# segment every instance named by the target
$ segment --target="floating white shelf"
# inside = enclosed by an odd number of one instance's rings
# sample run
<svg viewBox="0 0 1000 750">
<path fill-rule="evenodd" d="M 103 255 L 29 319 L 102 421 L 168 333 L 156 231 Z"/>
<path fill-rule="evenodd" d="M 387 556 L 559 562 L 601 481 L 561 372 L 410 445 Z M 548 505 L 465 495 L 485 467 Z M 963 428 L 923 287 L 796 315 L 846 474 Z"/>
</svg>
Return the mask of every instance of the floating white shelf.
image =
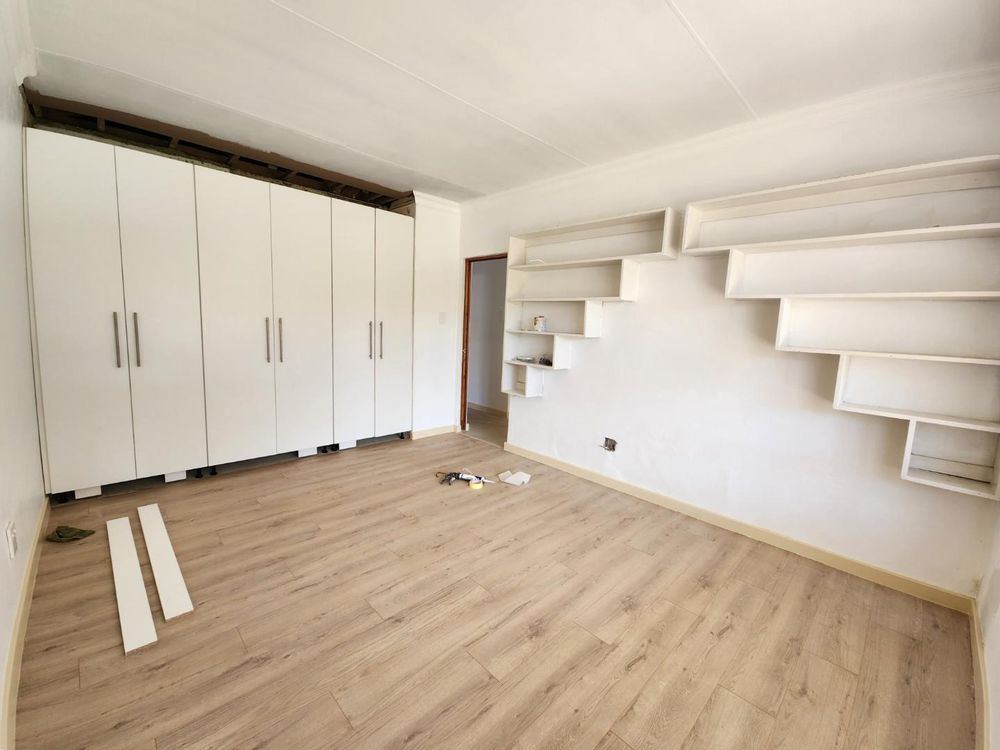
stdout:
<svg viewBox="0 0 1000 750">
<path fill-rule="evenodd" d="M 711 247 L 702 247 L 686 251 L 687 254 L 697 255 L 721 253 L 730 250 L 738 250 L 747 253 L 760 253 L 854 247 L 859 246 L 874 247 L 886 245 L 949 240 L 1000 237 L 1000 221 L 990 223 L 929 227 L 881 232 L 876 232 L 762 242 L 734 243 Z"/>
<path fill-rule="evenodd" d="M 951 240 L 940 239 L 879 245 L 861 244 L 806 250 L 756 250 L 734 249 L 730 252 L 726 289 L 728 298 L 772 298 L 789 297 L 899 299 L 1000 299 L 1000 236 L 959 236 Z"/>
<path fill-rule="evenodd" d="M 585 302 L 594 302 L 609 303 L 635 301 L 615 296 L 607 297 L 531 297 L 511 298 L 506 301 L 514 303 L 534 302 L 538 303 Z"/>
<path fill-rule="evenodd" d="M 504 333 L 515 335 L 551 336 L 556 336 L 566 338 L 592 338 L 595 336 L 589 336 L 579 333 L 571 333 L 559 331 L 544 331 L 522 330 L 507 329 Z"/>
<path fill-rule="evenodd" d="M 857 242 L 857 237 L 882 234 L 882 241 L 892 241 L 909 231 L 930 233 L 953 230 L 955 225 L 979 225 L 1000 222 L 996 188 L 1000 187 L 1000 156 L 991 155 L 885 170 L 689 203 L 686 210 L 682 249 L 687 254 L 719 253 L 734 248 L 762 247 L 805 242 L 828 246 L 845 236 L 848 243 Z M 948 227 L 926 226 L 927 216 L 933 216 L 938 224 L 953 225 Z"/>
<path fill-rule="evenodd" d="M 912 420 L 1000 433 L 1000 368 L 972 364 L 893 358 L 840 356 L 834 400 L 835 409 L 898 419 Z"/>
<path fill-rule="evenodd" d="M 1000 301 L 884 300 L 831 300 L 782 298 L 780 308 L 776 348 L 785 351 L 894 357 L 1000 365 Z"/>
<path fill-rule="evenodd" d="M 565 367 L 555 367 L 552 365 L 546 365 L 535 362 L 527 362 L 516 360 L 505 360 L 505 364 L 513 366 L 536 368 L 550 370 L 569 369 Z"/>
<path fill-rule="evenodd" d="M 543 272 L 579 268 L 606 266 L 613 266 L 625 261 L 640 263 L 669 260 L 677 258 L 663 253 L 640 253 L 642 254 L 623 255 L 589 259 L 580 259 L 548 262 L 544 261 L 518 265 L 509 267 L 510 271 L 525 272 Z"/>
</svg>

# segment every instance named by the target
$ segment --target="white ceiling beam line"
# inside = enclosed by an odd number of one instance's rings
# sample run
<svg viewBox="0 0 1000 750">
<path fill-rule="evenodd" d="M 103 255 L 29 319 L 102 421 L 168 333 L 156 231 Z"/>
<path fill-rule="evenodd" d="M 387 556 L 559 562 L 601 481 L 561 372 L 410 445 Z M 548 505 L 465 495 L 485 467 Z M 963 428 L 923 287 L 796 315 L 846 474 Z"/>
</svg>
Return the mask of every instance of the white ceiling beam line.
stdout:
<svg viewBox="0 0 1000 750">
<path fill-rule="evenodd" d="M 673 0 L 663 0 L 686 29 L 694 41 L 703 51 L 710 61 L 743 104 L 753 118 L 759 120 L 759 116 L 749 101 L 726 71 L 720 62 L 712 52 L 698 32 Z"/>
<path fill-rule="evenodd" d="M 289 132 L 309 139 L 323 145 L 336 147 L 382 164 L 422 177 L 428 177 L 458 188 L 469 189 L 427 174 L 413 168 L 382 157 L 371 154 L 351 146 L 281 122 L 277 122 L 253 113 L 170 86 L 109 66 L 43 48 L 36 48 L 38 55 L 47 55 L 102 69 L 199 102 L 210 105 L 271 126 L 281 128 Z M 409 186 L 404 186 L 398 189 L 407 190 Z M 175 122 L 169 124 L 179 124 Z"/>
<path fill-rule="evenodd" d="M 458 102 L 542 145 L 553 150 L 583 166 L 591 166 L 588 162 L 488 111 L 458 96 L 427 79 L 394 62 L 307 16 L 283 4 L 277 0 L 269 0 L 273 5 L 345 43 L 386 64 Z"/>
</svg>

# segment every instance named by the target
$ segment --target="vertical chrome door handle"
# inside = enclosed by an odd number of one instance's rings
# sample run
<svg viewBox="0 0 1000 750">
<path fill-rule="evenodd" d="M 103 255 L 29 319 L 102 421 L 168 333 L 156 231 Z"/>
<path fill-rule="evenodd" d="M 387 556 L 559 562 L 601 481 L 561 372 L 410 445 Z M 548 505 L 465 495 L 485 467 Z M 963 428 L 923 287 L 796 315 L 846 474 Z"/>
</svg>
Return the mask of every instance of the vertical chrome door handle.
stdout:
<svg viewBox="0 0 1000 750">
<path fill-rule="evenodd" d="M 115 347 L 116 368 L 121 368 L 121 356 L 119 335 L 118 316 L 116 310 L 113 314 L 114 337 Z"/>
<path fill-rule="evenodd" d="M 266 354 L 266 362 L 269 363 L 271 362 L 270 335 L 270 318 L 266 316 L 265 321 L 265 332 Z"/>
<path fill-rule="evenodd" d="M 383 360 L 384 348 L 384 338 L 383 321 L 379 321 L 379 336 L 380 340 L 379 345 L 379 358 Z"/>
<path fill-rule="evenodd" d="M 373 329 L 373 321 L 369 321 L 369 359 L 373 359 L 374 334 Z"/>
<path fill-rule="evenodd" d="M 278 320 L 278 332 L 279 354 L 279 363 L 283 363 L 283 318 L 279 317 Z"/>
<path fill-rule="evenodd" d="M 140 342 L 139 331 L 138 316 L 137 312 L 133 312 L 133 318 L 135 337 L 136 365 L 137 367 L 141 367 L 141 361 Z"/>
</svg>

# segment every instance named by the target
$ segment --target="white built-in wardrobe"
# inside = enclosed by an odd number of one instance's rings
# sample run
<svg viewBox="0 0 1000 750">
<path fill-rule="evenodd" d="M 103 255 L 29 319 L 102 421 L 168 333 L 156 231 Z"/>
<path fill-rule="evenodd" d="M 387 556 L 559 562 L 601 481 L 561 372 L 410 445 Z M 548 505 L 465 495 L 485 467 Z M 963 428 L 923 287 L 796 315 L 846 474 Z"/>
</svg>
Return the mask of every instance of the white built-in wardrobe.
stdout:
<svg viewBox="0 0 1000 750">
<path fill-rule="evenodd" d="M 97 493 L 101 485 L 161 474 L 177 480 L 189 469 L 293 451 L 305 455 L 334 442 L 348 448 L 363 439 L 412 429 L 412 322 L 413 222 L 411 218 L 164 157 L 65 134 L 29 129 L 26 138 L 28 215 L 39 409 L 48 492 Z"/>
</svg>

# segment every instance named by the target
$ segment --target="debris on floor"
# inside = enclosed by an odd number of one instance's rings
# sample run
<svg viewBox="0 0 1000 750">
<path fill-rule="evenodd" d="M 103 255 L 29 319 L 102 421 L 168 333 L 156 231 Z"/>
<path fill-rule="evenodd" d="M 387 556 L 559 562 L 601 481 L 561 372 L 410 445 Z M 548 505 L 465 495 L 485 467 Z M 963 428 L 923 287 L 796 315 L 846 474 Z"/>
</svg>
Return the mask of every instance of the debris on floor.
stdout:
<svg viewBox="0 0 1000 750">
<path fill-rule="evenodd" d="M 440 478 L 440 483 L 451 485 L 456 481 L 463 481 L 468 482 L 470 489 L 481 489 L 485 483 L 496 483 L 491 480 L 486 479 L 482 476 L 463 471 L 459 472 L 436 472 L 436 477 Z"/>
<path fill-rule="evenodd" d="M 64 543 L 85 538 L 95 533 L 93 530 L 82 529 L 69 526 L 59 526 L 45 537 L 47 541 L 59 543 Z"/>
<path fill-rule="evenodd" d="M 532 476 L 522 471 L 518 471 L 513 473 L 510 471 L 504 471 L 497 476 L 503 482 L 515 486 L 520 486 L 528 483 Z"/>
</svg>

